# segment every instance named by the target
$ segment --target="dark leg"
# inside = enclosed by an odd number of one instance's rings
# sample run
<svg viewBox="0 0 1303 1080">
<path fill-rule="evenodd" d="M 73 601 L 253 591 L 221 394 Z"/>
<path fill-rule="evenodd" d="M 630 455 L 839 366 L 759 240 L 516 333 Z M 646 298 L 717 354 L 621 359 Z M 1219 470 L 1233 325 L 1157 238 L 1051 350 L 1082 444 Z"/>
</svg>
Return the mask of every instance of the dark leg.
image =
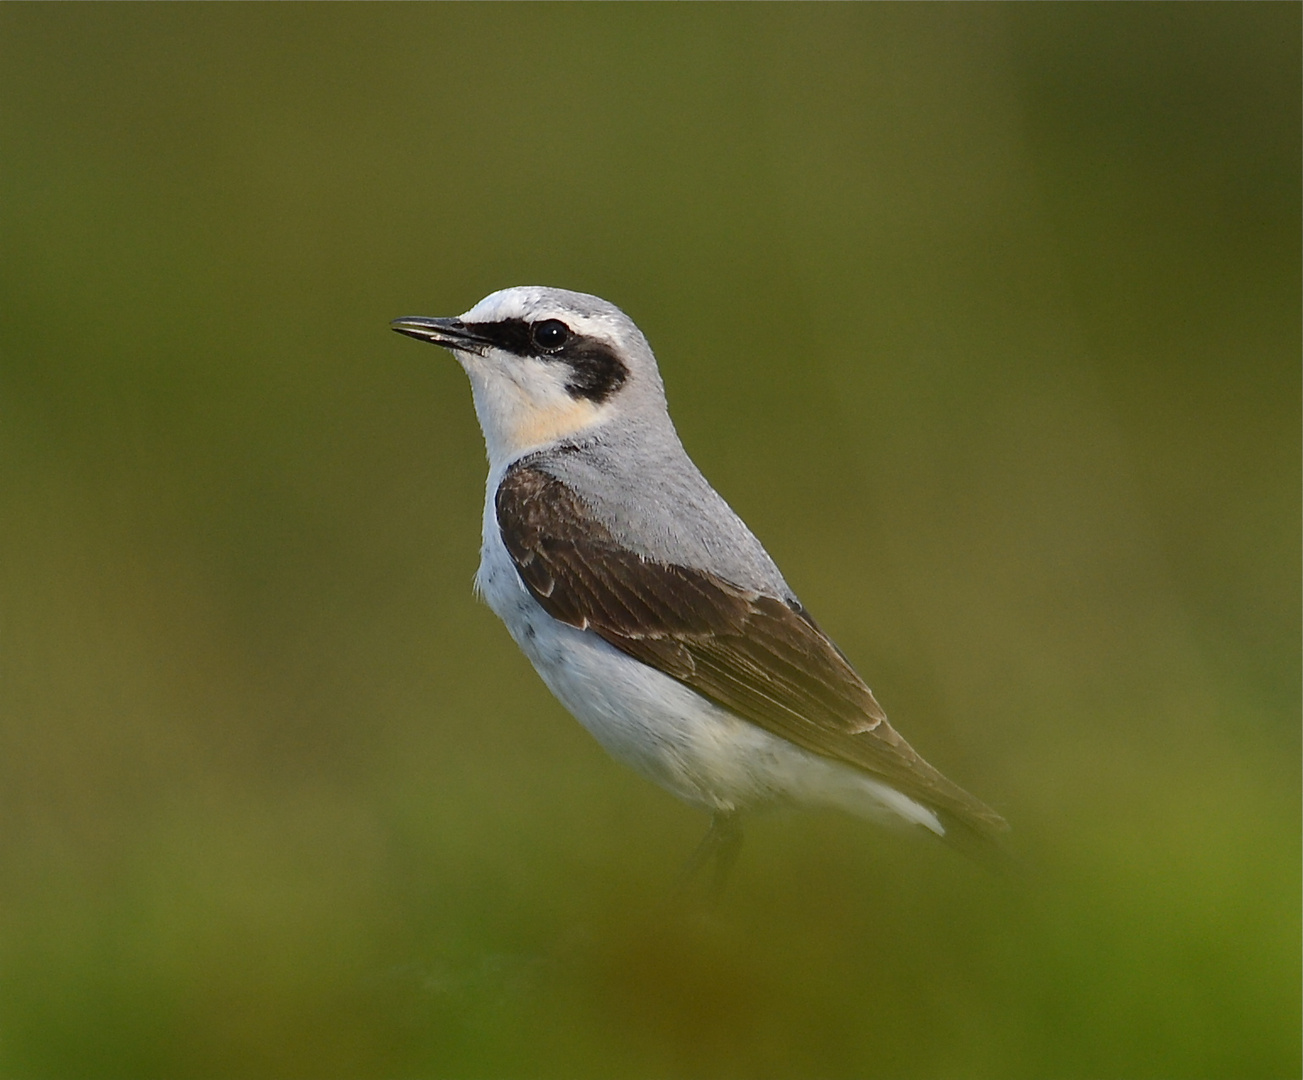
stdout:
<svg viewBox="0 0 1303 1080">
<path fill-rule="evenodd" d="M 717 811 L 712 817 L 709 829 L 682 870 L 679 880 L 679 887 L 682 891 L 708 863 L 714 863 L 711 885 L 712 897 L 717 898 L 723 891 L 730 871 L 740 853 L 743 837 L 739 817 L 736 813 Z"/>
</svg>

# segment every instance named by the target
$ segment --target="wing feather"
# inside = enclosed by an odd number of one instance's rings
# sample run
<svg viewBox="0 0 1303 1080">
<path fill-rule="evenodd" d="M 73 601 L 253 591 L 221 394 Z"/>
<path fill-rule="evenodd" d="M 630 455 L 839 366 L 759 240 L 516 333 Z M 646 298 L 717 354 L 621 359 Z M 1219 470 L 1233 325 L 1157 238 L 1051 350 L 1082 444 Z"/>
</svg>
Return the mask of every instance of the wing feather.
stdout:
<svg viewBox="0 0 1303 1080">
<path fill-rule="evenodd" d="M 810 751 L 862 769 L 986 837 L 1008 828 L 1001 817 L 934 769 L 892 728 L 868 687 L 839 650 L 798 603 L 744 589 L 708 572 L 648 559 L 620 544 L 566 484 L 537 467 L 523 462 L 509 470 L 496 493 L 495 508 L 503 541 L 525 586 L 549 615 L 570 625 L 595 632 L 619 650 L 662 671 L 751 722 Z"/>
</svg>

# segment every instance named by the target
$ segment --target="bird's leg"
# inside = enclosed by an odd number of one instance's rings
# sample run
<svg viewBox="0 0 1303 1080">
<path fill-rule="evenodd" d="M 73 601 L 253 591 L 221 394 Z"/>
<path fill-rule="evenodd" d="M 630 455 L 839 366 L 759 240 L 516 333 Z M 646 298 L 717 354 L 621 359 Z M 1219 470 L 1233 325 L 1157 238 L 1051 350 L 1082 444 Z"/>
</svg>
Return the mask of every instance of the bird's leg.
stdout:
<svg viewBox="0 0 1303 1080">
<path fill-rule="evenodd" d="M 739 817 L 735 812 L 717 811 L 713 814 L 709 829 L 685 865 L 679 879 L 680 890 L 684 888 L 707 863 L 714 862 L 711 893 L 716 898 L 722 893 L 730 871 L 740 853 L 743 837 Z"/>
</svg>

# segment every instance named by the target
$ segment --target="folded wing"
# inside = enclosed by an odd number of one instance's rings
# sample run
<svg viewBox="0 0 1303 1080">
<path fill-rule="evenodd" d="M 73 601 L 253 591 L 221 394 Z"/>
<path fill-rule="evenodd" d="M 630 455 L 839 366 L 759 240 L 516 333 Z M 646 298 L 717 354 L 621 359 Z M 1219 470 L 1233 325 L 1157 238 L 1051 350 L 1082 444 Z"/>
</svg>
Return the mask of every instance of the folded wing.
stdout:
<svg viewBox="0 0 1303 1080">
<path fill-rule="evenodd" d="M 842 654 L 798 603 L 744 589 L 706 571 L 647 559 L 620 544 L 564 482 L 524 462 L 512 468 L 499 487 L 494 504 L 503 541 L 526 588 L 553 618 L 596 634 L 625 653 L 660 670 L 758 726 L 805 749 L 863 770 L 983 837 L 1008 829 L 1002 817 L 934 769 L 892 728 L 869 689 Z"/>
</svg>

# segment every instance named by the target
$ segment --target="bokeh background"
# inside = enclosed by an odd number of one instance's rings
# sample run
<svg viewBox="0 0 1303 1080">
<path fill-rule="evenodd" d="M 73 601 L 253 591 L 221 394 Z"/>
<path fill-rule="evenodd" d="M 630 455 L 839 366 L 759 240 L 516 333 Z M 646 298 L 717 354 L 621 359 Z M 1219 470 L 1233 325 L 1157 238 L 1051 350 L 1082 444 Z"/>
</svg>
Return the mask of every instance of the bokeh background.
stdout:
<svg viewBox="0 0 1303 1080">
<path fill-rule="evenodd" d="M 1300 6 L 1260 5 L 407 6 L 0 5 L 0 1074 L 10 1077 L 1287 1077 L 1300 1073 Z M 1000 879 L 938 846 L 827 813 L 757 817 L 730 889 L 713 914 L 671 900 L 675 873 L 705 827 L 703 818 L 610 761 L 549 696 L 470 587 L 477 556 L 484 458 L 463 375 L 446 354 L 390 333 L 393 316 L 458 314 L 492 289 L 529 282 L 593 291 L 625 307 L 653 341 L 688 450 L 763 540 L 916 747 L 1011 819 L 1018 872 Z"/>
</svg>

